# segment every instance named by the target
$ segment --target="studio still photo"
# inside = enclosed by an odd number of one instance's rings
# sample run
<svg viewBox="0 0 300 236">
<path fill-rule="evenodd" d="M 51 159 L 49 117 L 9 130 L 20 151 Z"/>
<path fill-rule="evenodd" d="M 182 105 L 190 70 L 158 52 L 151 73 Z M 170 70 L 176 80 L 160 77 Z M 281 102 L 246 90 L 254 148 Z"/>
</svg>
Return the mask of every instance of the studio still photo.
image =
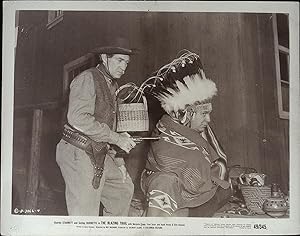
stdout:
<svg viewBox="0 0 300 236">
<path fill-rule="evenodd" d="M 14 87 L 12 206 L 12 215 L 28 215 L 170 217 L 289 218 L 289 32 L 288 15 L 272 13 L 153 12 L 121 11 L 70 11 L 22 10 L 16 12 L 16 31 Z"/>
</svg>

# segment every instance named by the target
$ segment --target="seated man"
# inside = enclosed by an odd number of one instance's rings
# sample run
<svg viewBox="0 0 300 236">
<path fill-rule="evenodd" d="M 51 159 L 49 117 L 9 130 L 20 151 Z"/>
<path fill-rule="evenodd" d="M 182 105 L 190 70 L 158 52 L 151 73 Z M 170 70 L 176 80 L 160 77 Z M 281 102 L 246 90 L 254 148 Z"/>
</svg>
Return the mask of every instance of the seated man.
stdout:
<svg viewBox="0 0 300 236">
<path fill-rule="evenodd" d="M 214 82 L 206 78 L 198 54 L 187 52 L 182 55 L 160 69 L 154 77 L 156 82 L 152 88 L 151 92 L 160 102 L 162 107 L 167 114 L 164 114 L 158 122 L 153 132 L 153 136 L 158 136 L 160 139 L 151 143 L 145 170 L 143 171 L 141 183 L 142 189 L 146 193 L 148 201 L 146 216 L 189 216 L 189 209 L 194 209 L 202 205 L 212 199 L 218 188 L 229 189 L 230 183 L 224 180 L 225 176 L 227 159 L 212 130 L 208 125 L 212 108 L 211 99 L 216 95 L 217 89 Z"/>
</svg>

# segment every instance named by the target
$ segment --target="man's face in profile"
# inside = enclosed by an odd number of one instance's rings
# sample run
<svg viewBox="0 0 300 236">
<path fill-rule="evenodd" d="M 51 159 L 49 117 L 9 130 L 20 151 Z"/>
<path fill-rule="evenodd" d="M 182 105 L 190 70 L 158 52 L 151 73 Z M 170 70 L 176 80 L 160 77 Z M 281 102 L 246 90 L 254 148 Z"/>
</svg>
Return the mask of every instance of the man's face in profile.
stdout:
<svg viewBox="0 0 300 236">
<path fill-rule="evenodd" d="M 107 57 L 107 68 L 113 78 L 117 79 L 121 77 L 125 72 L 128 64 L 130 60 L 130 56 L 128 55 L 119 54 L 115 54 L 111 57 Z"/>
<path fill-rule="evenodd" d="M 194 114 L 191 121 L 191 128 L 200 132 L 203 132 L 207 125 L 209 124 L 210 120 L 210 114 L 212 110 L 212 107 L 210 103 L 206 104 L 202 104 L 197 106 Z"/>
</svg>

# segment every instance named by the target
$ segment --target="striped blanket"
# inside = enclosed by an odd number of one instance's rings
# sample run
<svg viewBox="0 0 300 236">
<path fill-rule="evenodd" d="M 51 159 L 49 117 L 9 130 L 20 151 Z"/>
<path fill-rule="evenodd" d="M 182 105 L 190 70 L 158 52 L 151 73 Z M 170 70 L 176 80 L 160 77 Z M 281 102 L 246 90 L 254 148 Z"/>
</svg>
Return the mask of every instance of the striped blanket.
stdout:
<svg viewBox="0 0 300 236">
<path fill-rule="evenodd" d="M 206 139 L 204 139 L 200 133 L 194 130 L 174 122 L 169 116 L 164 115 L 158 123 L 153 133 L 154 136 L 160 136 L 161 139 L 152 143 L 148 156 L 146 167 L 148 174 L 143 181 L 143 186 L 147 193 L 150 200 L 149 207 L 154 207 L 162 209 L 171 215 L 176 209 L 188 207 L 195 207 L 203 204 L 213 197 L 218 186 L 225 188 L 229 188 L 229 183 L 224 180 L 226 169 L 227 158 L 224 152 L 210 127 L 206 128 Z M 164 198 L 163 202 L 159 201 Z"/>
</svg>

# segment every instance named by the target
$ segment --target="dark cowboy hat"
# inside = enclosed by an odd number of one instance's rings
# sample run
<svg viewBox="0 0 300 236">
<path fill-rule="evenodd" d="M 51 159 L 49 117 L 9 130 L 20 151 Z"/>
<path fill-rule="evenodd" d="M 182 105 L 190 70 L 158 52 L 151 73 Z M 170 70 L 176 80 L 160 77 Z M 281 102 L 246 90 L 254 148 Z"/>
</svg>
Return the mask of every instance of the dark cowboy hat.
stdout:
<svg viewBox="0 0 300 236">
<path fill-rule="evenodd" d="M 122 37 L 117 37 L 119 38 L 115 38 L 109 45 L 109 46 L 98 47 L 94 49 L 91 51 L 92 53 L 103 54 L 119 54 L 130 55 L 135 54 L 137 53 L 137 49 L 131 48 L 129 45 L 129 41 L 126 39 Z"/>
</svg>

